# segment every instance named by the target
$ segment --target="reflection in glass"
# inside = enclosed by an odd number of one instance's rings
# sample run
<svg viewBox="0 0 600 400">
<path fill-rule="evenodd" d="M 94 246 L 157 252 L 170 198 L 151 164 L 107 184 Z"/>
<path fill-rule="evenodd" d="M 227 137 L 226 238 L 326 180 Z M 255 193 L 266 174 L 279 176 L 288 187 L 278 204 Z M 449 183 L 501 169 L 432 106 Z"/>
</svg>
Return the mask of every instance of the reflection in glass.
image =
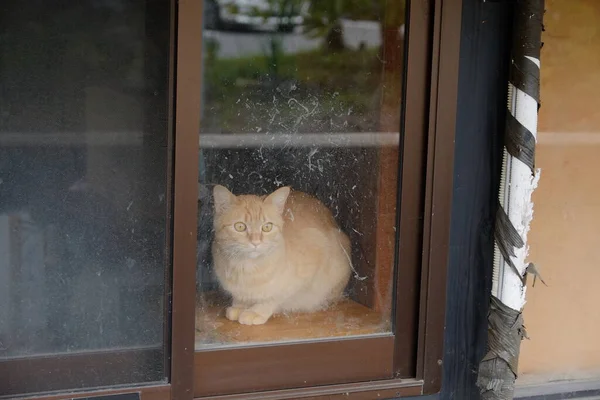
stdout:
<svg viewBox="0 0 600 400">
<path fill-rule="evenodd" d="M 205 2 L 202 123 L 200 137 L 200 163 L 198 241 L 198 302 L 196 324 L 196 349 L 263 342 L 289 341 L 390 332 L 396 236 L 396 210 L 404 32 L 404 2 L 347 0 L 326 2 L 322 1 L 268 0 L 253 2 L 217 0 Z M 289 257 L 278 259 L 279 269 L 268 270 L 262 261 L 274 260 L 283 247 Z M 319 304 L 314 307 L 297 306 L 301 292 Z M 329 298 L 314 291 L 317 284 L 325 285 Z M 287 186 L 293 188 L 288 198 L 275 189 Z M 251 286 L 258 278 L 256 274 L 261 272 L 264 286 Z M 231 275 L 239 276 L 239 287 L 231 287 Z M 343 286 L 343 299 L 335 301 L 339 286 Z M 263 226 L 273 223 L 272 231 L 264 232 Z M 325 260 L 312 262 L 322 252 Z M 283 203 L 272 202 L 278 195 Z M 288 282 L 281 277 L 290 272 Z M 336 270 L 335 263 L 345 264 Z"/>
<path fill-rule="evenodd" d="M 148 347 L 162 349 L 164 341 L 164 301 L 167 151 L 167 131 L 168 1 L 106 0 L 59 2 L 36 0 L 24 1 L 3 1 L 0 22 L 0 361 L 41 355 Z M 144 376 L 136 376 L 134 381 L 155 381 L 165 379 L 162 365 L 148 365 Z"/>
</svg>

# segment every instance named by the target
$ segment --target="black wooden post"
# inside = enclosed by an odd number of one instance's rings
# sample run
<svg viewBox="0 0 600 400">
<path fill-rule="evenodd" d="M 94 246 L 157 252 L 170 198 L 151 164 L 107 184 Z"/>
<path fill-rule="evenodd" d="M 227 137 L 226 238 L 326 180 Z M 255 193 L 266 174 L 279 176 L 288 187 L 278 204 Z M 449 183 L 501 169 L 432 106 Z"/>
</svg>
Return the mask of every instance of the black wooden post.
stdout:
<svg viewBox="0 0 600 400">
<path fill-rule="evenodd" d="M 447 294 L 444 369 L 442 393 L 427 398 L 466 400 L 480 398 L 479 390 L 476 386 L 478 365 L 485 352 L 487 333 L 487 314 L 489 306 L 493 255 L 493 232 L 501 165 L 502 143 L 506 111 L 507 86 L 513 5 L 509 2 L 484 2 L 480 0 L 464 0 L 463 5 L 456 138 L 453 204 Z"/>
</svg>

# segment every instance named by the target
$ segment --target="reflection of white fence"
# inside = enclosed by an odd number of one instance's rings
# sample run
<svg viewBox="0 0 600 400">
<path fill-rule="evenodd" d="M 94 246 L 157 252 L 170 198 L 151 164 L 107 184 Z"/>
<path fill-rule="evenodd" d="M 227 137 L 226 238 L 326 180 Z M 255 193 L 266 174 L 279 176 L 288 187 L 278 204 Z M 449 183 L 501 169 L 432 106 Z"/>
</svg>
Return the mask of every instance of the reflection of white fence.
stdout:
<svg viewBox="0 0 600 400">
<path fill-rule="evenodd" d="M 399 132 L 358 132 L 356 133 L 315 133 L 293 134 L 255 134 L 251 133 L 235 134 L 214 134 L 208 133 L 199 135 L 199 146 L 204 149 L 217 148 L 230 149 L 272 147 L 276 148 L 297 147 L 317 147 L 321 148 L 342 147 L 368 147 L 399 146 Z"/>
<path fill-rule="evenodd" d="M 351 133 L 314 133 L 292 134 L 240 133 L 229 134 L 201 133 L 199 137 L 199 146 L 204 149 L 213 148 L 229 148 L 233 149 L 269 147 L 281 148 L 292 147 L 318 147 L 323 148 L 342 147 L 386 147 L 399 145 L 399 132 L 353 132 Z M 85 133 L 0 133 L 0 147 L 20 146 L 143 146 L 143 135 L 139 132 L 87 132 Z"/>
</svg>

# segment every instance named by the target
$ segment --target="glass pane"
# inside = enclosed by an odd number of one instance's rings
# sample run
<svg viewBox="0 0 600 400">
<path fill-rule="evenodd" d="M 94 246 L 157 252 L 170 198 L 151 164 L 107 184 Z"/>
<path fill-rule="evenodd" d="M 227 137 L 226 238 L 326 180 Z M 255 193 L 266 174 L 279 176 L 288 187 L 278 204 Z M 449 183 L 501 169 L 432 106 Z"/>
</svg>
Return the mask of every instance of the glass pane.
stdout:
<svg viewBox="0 0 600 400">
<path fill-rule="evenodd" d="M 200 157 L 196 349 L 252 344 L 391 333 L 394 283 L 397 187 L 404 42 L 404 1 L 369 1 L 355 0 L 321 1 L 285 0 L 239 1 L 205 1 L 202 126 L 199 137 Z"/>
<path fill-rule="evenodd" d="M 134 361 L 144 366 L 143 373 L 135 375 L 124 362 L 110 367 L 121 372 L 121 383 L 164 380 L 165 304 L 167 197 L 167 99 L 169 39 L 169 1 L 103 0 L 72 1 L 8 0 L 1 3 L 0 22 L 0 364 L 24 358 L 72 355 L 86 351 L 92 356 L 103 350 L 117 351 L 155 349 L 159 356 Z M 26 388 L 29 392 L 60 387 L 57 377 Z M 111 383 L 100 378 L 76 383 L 79 388 Z M 89 358 L 90 372 L 103 366 Z"/>
</svg>

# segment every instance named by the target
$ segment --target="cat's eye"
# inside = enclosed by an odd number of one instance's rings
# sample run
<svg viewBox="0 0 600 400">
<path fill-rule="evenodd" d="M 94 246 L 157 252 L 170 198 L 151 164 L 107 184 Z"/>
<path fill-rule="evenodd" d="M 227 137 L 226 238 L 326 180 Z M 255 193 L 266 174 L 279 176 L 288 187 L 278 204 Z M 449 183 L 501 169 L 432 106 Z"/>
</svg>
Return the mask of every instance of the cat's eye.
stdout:
<svg viewBox="0 0 600 400">
<path fill-rule="evenodd" d="M 262 229 L 263 232 L 270 232 L 272 230 L 273 226 L 274 225 L 270 222 L 266 222 L 268 223 L 263 224 Z"/>
<path fill-rule="evenodd" d="M 238 222 L 234 224 L 234 229 L 238 232 L 242 232 L 246 231 L 247 227 L 245 223 L 241 222 Z"/>
</svg>

